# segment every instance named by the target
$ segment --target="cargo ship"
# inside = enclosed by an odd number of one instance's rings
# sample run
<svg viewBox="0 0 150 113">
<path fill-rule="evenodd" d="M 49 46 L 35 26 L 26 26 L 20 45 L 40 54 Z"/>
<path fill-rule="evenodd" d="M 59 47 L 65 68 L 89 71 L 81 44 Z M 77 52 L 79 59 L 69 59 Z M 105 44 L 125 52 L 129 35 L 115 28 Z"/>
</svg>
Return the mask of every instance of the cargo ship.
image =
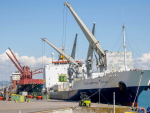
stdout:
<svg viewBox="0 0 150 113">
<path fill-rule="evenodd" d="M 9 89 L 10 93 L 16 94 L 20 94 L 18 93 L 23 91 L 26 92 L 37 92 L 42 91 L 43 87 L 43 84 L 36 84 L 35 85 L 33 80 L 32 82 L 33 84 L 25 84 L 21 85 L 19 84 L 20 80 L 20 72 L 18 71 L 16 71 L 10 75 L 11 81 L 11 86 L 10 84 Z"/>
<path fill-rule="evenodd" d="M 127 60 L 129 61 L 126 65 L 130 65 L 126 71 L 122 69 L 118 70 L 118 71 L 113 68 L 115 70 L 112 72 L 102 73 L 96 72 L 98 73 L 92 73 L 92 77 L 88 77 L 86 73 L 83 78 L 78 78 L 74 77 L 74 81 L 70 87 L 69 82 L 69 81 L 65 79 L 61 80 L 58 78 L 61 76 L 65 76 L 69 78 L 68 74 L 69 62 L 64 60 L 60 60 L 52 62 L 52 64 L 46 65 L 44 69 L 45 70 L 43 74 L 44 74 L 45 80 L 46 80 L 44 85 L 50 92 L 50 98 L 53 99 L 58 99 L 70 101 L 79 101 L 80 99 L 80 93 L 82 92 L 86 92 L 89 97 L 90 97 L 92 102 L 99 102 L 99 97 L 100 99 L 100 103 L 111 104 L 113 104 L 113 92 L 115 92 L 115 98 L 116 104 L 121 105 L 128 106 L 132 106 L 134 102 L 134 106 L 138 106 L 138 98 L 141 93 L 145 90 L 145 91 L 149 89 L 150 70 L 146 70 L 132 69 L 131 59 L 132 52 L 127 52 Z M 110 65 L 116 65 L 118 67 L 122 65 L 117 65 L 115 64 L 122 63 L 123 61 L 123 51 L 118 54 L 117 60 L 121 62 L 118 62 L 113 64 L 107 63 Z M 107 55 L 108 59 L 112 60 L 114 55 L 117 53 L 115 52 L 113 53 L 109 52 L 111 53 L 107 53 Z M 86 68 L 84 64 L 85 69 L 86 71 Z"/>
<path fill-rule="evenodd" d="M 36 74 L 42 73 L 42 71 L 43 73 L 42 68 L 32 71 L 29 70 L 31 69 L 27 66 L 24 66 L 22 67 L 14 54 L 10 48 L 8 48 L 10 51 L 15 60 L 15 62 L 10 55 L 6 52 L 7 55 L 16 67 L 19 70 L 17 71 L 10 76 L 11 78 L 12 83 L 10 87 L 9 88 L 10 93 L 15 93 L 20 94 L 18 93 L 23 91 L 26 92 L 41 92 L 43 88 L 43 80 L 41 79 L 33 79 L 32 76 Z"/>
<path fill-rule="evenodd" d="M 147 90 L 148 90 L 149 85 L 150 81 L 150 70 L 133 69 L 132 58 L 132 52 L 127 52 L 126 50 L 125 39 L 125 28 L 123 24 L 123 44 L 124 52 L 108 52 L 107 50 L 103 50 L 100 44 L 97 40 L 94 35 L 94 29 L 91 33 L 90 31 L 77 14 L 68 2 L 65 2 L 64 5 L 66 5 L 69 9 L 80 27 L 83 32 L 89 43 L 89 47 L 88 54 L 86 62 L 86 70 L 84 67 L 83 63 L 76 63 L 74 59 L 71 54 L 71 57 L 51 43 L 51 42 L 44 38 L 41 39 L 46 42 L 52 47 L 59 53 L 65 57 L 69 63 L 70 64 L 66 65 L 67 68 L 65 72 L 66 73 L 68 74 L 68 82 L 58 85 L 58 84 L 53 85 L 52 83 L 52 87 L 50 87 L 50 98 L 57 99 L 76 101 L 80 100 L 80 92 L 86 92 L 89 97 L 90 97 L 92 102 L 98 102 L 102 103 L 111 104 L 113 103 L 113 94 L 115 91 L 115 100 L 116 104 L 118 104 L 128 106 L 138 106 L 138 98 L 142 91 Z M 45 70 L 44 75 L 47 79 L 47 80 L 53 78 L 53 75 L 58 75 L 58 70 L 56 71 L 55 72 L 53 68 L 61 67 L 63 71 L 64 66 L 65 65 L 60 63 L 56 64 L 55 63 L 51 65 L 47 65 L 44 70 Z M 95 73 L 92 70 L 92 59 L 94 50 L 99 57 L 98 59 L 96 56 L 96 65 L 99 71 Z M 68 87 L 65 89 L 62 88 L 64 84 L 67 86 L 68 83 Z M 53 74 L 51 73 L 47 74 L 49 70 L 53 71 Z M 55 81 L 58 81 L 58 76 L 55 78 Z M 57 87 L 54 86 L 57 85 L 59 86 Z"/>
</svg>

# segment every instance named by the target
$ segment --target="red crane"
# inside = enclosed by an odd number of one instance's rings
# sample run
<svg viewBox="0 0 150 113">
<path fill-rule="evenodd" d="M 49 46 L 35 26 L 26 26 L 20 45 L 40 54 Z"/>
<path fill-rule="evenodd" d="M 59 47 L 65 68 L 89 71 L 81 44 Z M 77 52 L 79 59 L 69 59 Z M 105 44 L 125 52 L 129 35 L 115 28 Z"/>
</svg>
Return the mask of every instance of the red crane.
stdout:
<svg viewBox="0 0 150 113">
<path fill-rule="evenodd" d="M 21 65 L 14 54 L 10 48 L 8 48 L 16 61 L 16 62 L 12 59 L 10 55 L 6 52 L 7 55 L 16 67 L 19 71 L 20 73 L 20 79 L 19 84 L 29 84 L 33 83 L 38 84 L 43 84 L 43 83 L 42 79 L 32 79 L 32 76 L 36 74 L 43 73 L 42 68 L 38 69 L 34 71 L 30 71 L 30 68 L 28 66 L 24 66 L 22 67 Z"/>
</svg>

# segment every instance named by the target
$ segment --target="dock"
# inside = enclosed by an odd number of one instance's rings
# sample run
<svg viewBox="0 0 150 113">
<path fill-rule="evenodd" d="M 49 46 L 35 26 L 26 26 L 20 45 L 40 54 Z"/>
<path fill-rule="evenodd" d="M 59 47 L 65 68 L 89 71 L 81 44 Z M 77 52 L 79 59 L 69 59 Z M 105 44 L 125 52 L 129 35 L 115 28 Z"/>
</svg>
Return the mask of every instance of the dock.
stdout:
<svg viewBox="0 0 150 113">
<path fill-rule="evenodd" d="M 47 99 L 42 100 L 30 99 L 30 102 L 22 102 L 24 103 L 19 102 L 15 103 L 15 101 L 0 101 L 0 113 L 18 113 L 20 111 L 21 111 L 20 113 L 57 113 L 55 112 L 59 113 L 60 110 L 60 113 L 103 113 L 113 113 L 113 105 L 102 104 L 94 103 L 91 104 L 91 107 L 79 107 L 79 103 L 77 102 L 72 102 L 60 100 L 56 100 L 52 99 L 46 100 Z M 115 107 L 116 109 L 116 113 L 123 113 L 129 111 L 131 111 L 131 107 L 121 106 L 116 105 Z"/>
</svg>

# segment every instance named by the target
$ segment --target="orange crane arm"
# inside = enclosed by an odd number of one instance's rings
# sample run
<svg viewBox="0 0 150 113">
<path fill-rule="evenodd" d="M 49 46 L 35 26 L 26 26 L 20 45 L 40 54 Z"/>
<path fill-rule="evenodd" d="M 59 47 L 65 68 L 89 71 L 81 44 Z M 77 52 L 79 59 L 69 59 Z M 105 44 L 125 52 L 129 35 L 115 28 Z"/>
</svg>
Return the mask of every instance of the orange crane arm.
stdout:
<svg viewBox="0 0 150 113">
<path fill-rule="evenodd" d="M 40 69 L 38 69 L 31 72 L 35 72 L 42 69 L 41 67 Z"/>
<path fill-rule="evenodd" d="M 39 71 L 41 72 L 32 73 L 32 75 L 39 74 L 39 73 L 43 73 L 43 71 Z"/>
<path fill-rule="evenodd" d="M 16 57 L 9 47 L 8 48 L 17 62 L 23 72 L 23 69 Z"/>
<path fill-rule="evenodd" d="M 6 51 L 7 56 L 10 58 L 10 59 L 20 72 L 22 75 L 23 72 L 22 71 L 14 61 Z"/>
</svg>

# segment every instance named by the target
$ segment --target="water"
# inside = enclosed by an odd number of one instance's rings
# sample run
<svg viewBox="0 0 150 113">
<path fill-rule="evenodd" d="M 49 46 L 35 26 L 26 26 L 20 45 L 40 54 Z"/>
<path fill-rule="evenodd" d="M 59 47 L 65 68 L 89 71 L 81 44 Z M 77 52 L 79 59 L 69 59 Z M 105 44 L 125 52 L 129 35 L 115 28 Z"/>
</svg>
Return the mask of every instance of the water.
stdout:
<svg viewBox="0 0 150 113">
<path fill-rule="evenodd" d="M 146 91 L 143 91 L 140 95 L 138 99 L 138 105 L 139 107 L 143 107 L 147 110 L 148 107 L 150 107 L 150 90 Z"/>
</svg>

